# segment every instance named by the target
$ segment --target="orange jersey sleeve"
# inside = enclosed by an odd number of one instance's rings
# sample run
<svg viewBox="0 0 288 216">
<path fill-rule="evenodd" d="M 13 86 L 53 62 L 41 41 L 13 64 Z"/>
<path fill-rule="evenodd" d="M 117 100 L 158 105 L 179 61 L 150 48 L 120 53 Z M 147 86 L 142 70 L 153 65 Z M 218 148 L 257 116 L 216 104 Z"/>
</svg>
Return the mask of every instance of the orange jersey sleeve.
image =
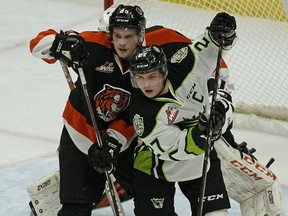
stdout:
<svg viewBox="0 0 288 216">
<path fill-rule="evenodd" d="M 49 56 L 49 52 L 50 48 L 51 47 L 54 40 L 55 36 L 57 33 L 55 30 L 51 29 L 48 30 L 40 32 L 37 36 L 30 41 L 30 51 L 35 57 L 39 57 L 40 58 L 46 62 L 52 64 L 56 62 L 56 59 L 53 58 Z"/>
<path fill-rule="evenodd" d="M 155 30 L 149 31 L 145 34 L 146 42 L 147 45 L 151 45 L 156 44 L 159 46 L 160 46 L 171 43 L 187 43 L 187 44 L 191 43 L 191 39 L 190 39 L 176 31 L 172 29 L 162 27 Z"/>
</svg>

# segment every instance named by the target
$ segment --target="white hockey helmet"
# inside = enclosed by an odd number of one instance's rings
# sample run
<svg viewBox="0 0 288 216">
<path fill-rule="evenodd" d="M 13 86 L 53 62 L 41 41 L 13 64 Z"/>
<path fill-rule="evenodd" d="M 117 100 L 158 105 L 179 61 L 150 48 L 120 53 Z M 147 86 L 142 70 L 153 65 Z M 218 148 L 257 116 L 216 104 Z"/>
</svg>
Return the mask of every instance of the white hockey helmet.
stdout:
<svg viewBox="0 0 288 216">
<path fill-rule="evenodd" d="M 102 16 L 99 20 L 99 22 L 98 31 L 102 31 L 106 32 L 110 31 L 108 30 L 109 24 L 109 19 L 111 15 L 115 10 L 117 6 L 115 5 L 113 5 L 111 6 L 103 12 Z"/>
</svg>

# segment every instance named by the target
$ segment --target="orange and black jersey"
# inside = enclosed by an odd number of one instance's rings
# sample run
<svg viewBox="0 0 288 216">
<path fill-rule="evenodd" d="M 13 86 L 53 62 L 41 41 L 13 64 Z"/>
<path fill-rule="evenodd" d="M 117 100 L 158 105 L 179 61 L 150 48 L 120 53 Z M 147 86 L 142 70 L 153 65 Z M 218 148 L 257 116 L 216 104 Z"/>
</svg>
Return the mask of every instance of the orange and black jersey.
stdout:
<svg viewBox="0 0 288 216">
<path fill-rule="evenodd" d="M 178 32 L 174 30 L 160 26 L 154 26 L 147 29 L 146 28 L 145 40 L 143 45 L 147 46 L 155 44 L 161 47 L 166 55 L 167 59 L 170 59 L 174 53 L 175 53 L 181 48 L 191 43 L 191 39 L 190 39 Z"/>
<path fill-rule="evenodd" d="M 95 108 L 94 112 L 99 116 L 101 129 L 105 131 L 107 130 L 123 144 L 127 143 L 129 139 L 135 135 L 133 127 L 130 122 L 127 106 L 129 106 L 131 93 L 133 89 L 130 82 L 129 67 L 129 61 L 120 59 L 115 52 L 113 45 L 108 39 L 109 35 L 104 32 L 99 32 L 87 31 L 80 34 L 85 40 L 89 54 L 88 58 L 88 62 L 83 68 L 87 83 L 87 87 L 90 98 Z M 82 88 L 80 78 L 78 78 L 75 83 L 76 88 L 72 90 L 63 113 L 64 123 L 75 145 L 82 151 L 86 153 L 91 144 L 96 141 L 95 133 L 91 121 Z M 163 48 L 168 58 L 179 49 L 192 42 L 190 39 L 173 30 L 159 26 L 155 26 L 148 29 L 145 35 L 144 45 L 150 45 L 157 44 Z M 41 38 L 37 43 L 37 37 L 31 41 L 34 47 L 30 48 L 32 53 L 37 44 L 40 44 L 41 39 L 45 38 L 45 33 L 40 32 Z M 53 64 L 53 60 L 41 57 L 44 60 Z M 48 30 L 50 33 L 55 34 L 55 31 Z"/>
</svg>

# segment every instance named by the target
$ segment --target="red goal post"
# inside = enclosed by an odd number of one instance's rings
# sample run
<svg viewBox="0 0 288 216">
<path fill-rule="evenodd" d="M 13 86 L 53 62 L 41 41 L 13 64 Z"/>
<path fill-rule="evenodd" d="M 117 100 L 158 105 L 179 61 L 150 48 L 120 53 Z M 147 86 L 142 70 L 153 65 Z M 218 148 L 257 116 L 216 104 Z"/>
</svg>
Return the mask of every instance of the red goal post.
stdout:
<svg viewBox="0 0 288 216">
<path fill-rule="evenodd" d="M 112 5 L 113 5 L 113 0 L 104 0 L 104 10 L 106 10 L 108 8 Z"/>
<path fill-rule="evenodd" d="M 238 41 L 231 51 L 225 58 L 230 70 L 230 83 L 234 84 L 235 89 L 232 93 L 237 114 L 250 114 L 282 121 L 288 121 L 288 59 L 287 55 L 288 45 L 288 0 L 208 0 L 114 0 L 114 2 L 110 1 L 110 5 L 114 3 L 115 5 L 122 4 L 138 5 L 143 9 L 147 22 L 147 27 L 154 25 L 161 25 L 175 29 L 193 39 L 203 32 L 205 27 L 209 25 L 216 13 L 220 11 L 225 11 L 235 16 L 237 21 L 237 27 Z M 284 133 L 288 134 L 288 130 Z"/>
</svg>

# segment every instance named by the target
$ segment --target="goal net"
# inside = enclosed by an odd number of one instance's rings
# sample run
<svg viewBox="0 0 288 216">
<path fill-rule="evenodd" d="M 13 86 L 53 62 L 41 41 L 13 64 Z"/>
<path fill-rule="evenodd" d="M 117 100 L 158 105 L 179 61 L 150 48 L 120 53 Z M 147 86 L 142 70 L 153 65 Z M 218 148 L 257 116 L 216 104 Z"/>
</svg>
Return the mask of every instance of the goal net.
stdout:
<svg viewBox="0 0 288 216">
<path fill-rule="evenodd" d="M 227 55 L 225 59 L 230 70 L 230 83 L 234 84 L 235 89 L 232 93 L 235 106 L 237 113 L 251 114 L 267 118 L 283 121 L 288 121 L 288 58 L 287 54 L 288 46 L 288 21 L 287 10 L 288 0 L 160 0 L 114 0 L 114 5 L 123 4 L 138 5 L 143 9 L 147 22 L 147 27 L 154 25 L 162 25 L 166 27 L 172 28 L 193 39 L 203 32 L 206 26 L 209 26 L 211 21 L 218 12 L 223 11 L 227 12 L 235 17 L 237 21 L 237 30 L 238 40 L 236 44 L 233 48 Z"/>
</svg>

